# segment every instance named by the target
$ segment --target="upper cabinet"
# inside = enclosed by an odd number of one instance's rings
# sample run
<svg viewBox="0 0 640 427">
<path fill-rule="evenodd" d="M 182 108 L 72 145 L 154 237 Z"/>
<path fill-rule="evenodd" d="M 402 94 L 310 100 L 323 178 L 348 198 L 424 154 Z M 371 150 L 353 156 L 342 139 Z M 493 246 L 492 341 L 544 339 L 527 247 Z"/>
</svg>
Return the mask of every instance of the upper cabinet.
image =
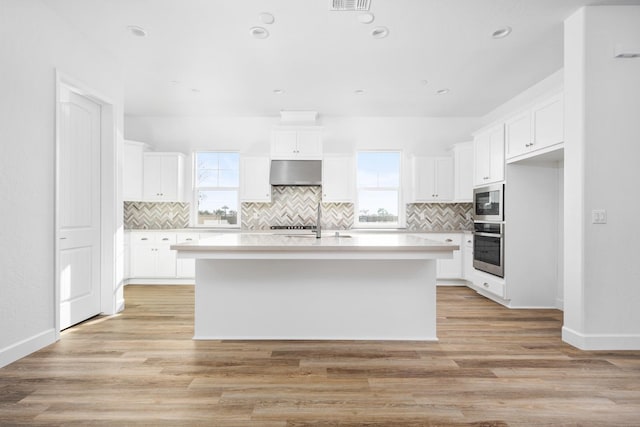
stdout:
<svg viewBox="0 0 640 427">
<path fill-rule="evenodd" d="M 123 165 L 123 201 L 138 201 L 142 200 L 143 190 L 143 169 L 144 153 L 148 147 L 147 144 L 141 142 L 124 140 Z"/>
<path fill-rule="evenodd" d="M 414 202 L 441 202 L 452 201 L 454 198 L 454 160 L 450 157 L 413 157 L 413 166 Z"/>
<path fill-rule="evenodd" d="M 505 128 L 506 159 L 509 160 L 518 157 L 529 157 L 529 154 L 550 147 L 562 143 L 564 139 L 563 96 L 559 93 L 539 103 L 506 121 Z"/>
<path fill-rule="evenodd" d="M 499 124 L 476 134 L 474 138 L 474 186 L 480 186 L 504 180 L 504 164 L 505 160 L 504 147 L 504 124 Z"/>
<path fill-rule="evenodd" d="M 354 166 L 353 157 L 346 155 L 325 155 L 323 159 L 322 168 L 322 202 L 327 203 L 353 203 L 354 174 Z"/>
<path fill-rule="evenodd" d="M 165 152 L 147 152 L 143 154 L 144 159 L 143 188 L 143 200 L 151 202 L 182 202 L 184 189 L 184 155 L 181 153 Z"/>
<path fill-rule="evenodd" d="M 271 159 L 322 159 L 322 128 L 315 126 L 304 127 L 300 126 L 287 126 L 285 127 L 277 128 L 272 131 L 271 150 Z"/>
<path fill-rule="evenodd" d="M 265 156 L 262 157 L 242 156 L 240 162 L 240 171 L 241 175 L 240 182 L 240 198 L 241 202 L 263 202 L 267 203 L 271 202 L 271 186 L 269 182 L 270 162 L 269 158 Z"/>
<path fill-rule="evenodd" d="M 473 194 L 473 143 L 470 142 L 455 144 L 453 148 L 454 158 L 454 201 L 459 202 L 472 202 Z"/>
</svg>

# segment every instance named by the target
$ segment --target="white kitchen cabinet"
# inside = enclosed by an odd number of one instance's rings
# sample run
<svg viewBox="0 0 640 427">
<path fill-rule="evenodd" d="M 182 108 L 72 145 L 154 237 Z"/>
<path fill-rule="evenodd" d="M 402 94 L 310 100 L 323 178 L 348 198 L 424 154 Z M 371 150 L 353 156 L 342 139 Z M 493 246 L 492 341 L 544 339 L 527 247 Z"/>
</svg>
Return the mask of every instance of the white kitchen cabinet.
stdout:
<svg viewBox="0 0 640 427">
<path fill-rule="evenodd" d="M 195 278 L 195 259 L 188 259 L 178 258 L 176 261 L 176 276 L 179 278 Z M 200 239 L 198 233 L 190 233 L 178 232 L 176 235 L 176 243 L 192 242 L 196 242 Z"/>
<path fill-rule="evenodd" d="M 319 127 L 310 127 L 286 126 L 288 127 L 277 128 L 272 131 L 271 149 L 271 159 L 322 159 L 322 129 Z"/>
<path fill-rule="evenodd" d="M 506 159 L 511 159 L 529 154 L 563 142 L 564 138 L 563 97 L 561 93 L 549 98 L 518 114 L 505 122 L 505 141 Z"/>
<path fill-rule="evenodd" d="M 131 265 L 131 278 L 171 278 L 176 276 L 176 254 L 169 246 L 176 243 L 176 235 L 172 232 L 139 232 L 135 231 L 130 233 Z"/>
<path fill-rule="evenodd" d="M 480 186 L 504 180 L 504 167 L 505 162 L 504 147 L 504 125 L 500 124 L 485 130 L 475 135 L 474 140 L 474 186 Z"/>
<path fill-rule="evenodd" d="M 325 203 L 352 203 L 354 190 L 354 172 L 353 157 L 346 155 L 325 155 L 323 159 L 322 168 L 322 201 Z"/>
<path fill-rule="evenodd" d="M 270 162 L 269 158 L 265 156 L 261 157 L 249 157 L 242 156 L 240 160 L 240 198 L 241 202 L 258 202 L 271 203 L 271 186 L 269 182 Z"/>
<path fill-rule="evenodd" d="M 465 234 L 462 236 L 463 244 L 462 242 L 463 259 L 462 263 L 463 273 L 463 278 L 469 282 L 473 283 L 475 276 L 475 270 L 473 267 L 473 238 L 474 238 L 472 234 Z"/>
<path fill-rule="evenodd" d="M 458 245 L 461 249 L 453 251 L 453 258 L 449 259 L 441 259 L 437 260 L 437 264 L 436 275 L 437 279 L 462 279 L 463 276 L 462 271 L 462 234 L 458 233 L 433 233 L 428 236 L 429 239 L 441 242 L 454 244 Z"/>
<path fill-rule="evenodd" d="M 183 153 L 153 152 L 144 153 L 143 200 L 151 202 L 182 202 L 184 189 L 184 157 Z"/>
<path fill-rule="evenodd" d="M 413 163 L 414 185 L 414 202 L 439 202 L 452 201 L 454 197 L 454 175 L 453 171 L 454 163 L 453 158 L 449 157 L 413 157 Z"/>
<path fill-rule="evenodd" d="M 464 143 L 455 144 L 453 148 L 454 158 L 454 201 L 459 202 L 472 202 L 473 196 L 473 142 L 468 142 Z"/>
<path fill-rule="evenodd" d="M 148 148 L 147 144 L 136 141 L 124 140 L 123 157 L 123 201 L 139 201 L 143 200 L 143 173 L 144 153 Z"/>
<path fill-rule="evenodd" d="M 505 290 L 506 288 L 504 279 L 476 270 L 474 275 L 473 286 L 482 293 L 488 293 L 501 299 L 505 299 Z"/>
</svg>

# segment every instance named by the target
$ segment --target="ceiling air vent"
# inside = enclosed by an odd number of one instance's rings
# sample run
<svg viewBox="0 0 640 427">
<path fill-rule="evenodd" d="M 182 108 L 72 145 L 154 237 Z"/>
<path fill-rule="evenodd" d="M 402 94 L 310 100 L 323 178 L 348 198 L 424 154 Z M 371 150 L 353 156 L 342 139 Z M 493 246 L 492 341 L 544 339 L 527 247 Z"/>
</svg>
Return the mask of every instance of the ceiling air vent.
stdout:
<svg viewBox="0 0 640 427">
<path fill-rule="evenodd" d="M 371 0 L 330 0 L 330 11 L 368 11 L 370 7 Z"/>
</svg>

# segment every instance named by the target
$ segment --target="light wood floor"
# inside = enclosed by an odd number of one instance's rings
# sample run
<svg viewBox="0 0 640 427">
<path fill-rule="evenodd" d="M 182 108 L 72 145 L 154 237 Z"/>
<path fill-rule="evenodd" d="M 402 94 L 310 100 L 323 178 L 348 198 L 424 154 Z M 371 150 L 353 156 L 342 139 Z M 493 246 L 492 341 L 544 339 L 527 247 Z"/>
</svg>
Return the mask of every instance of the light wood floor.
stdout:
<svg viewBox="0 0 640 427">
<path fill-rule="evenodd" d="M 191 286 L 127 286 L 125 292 L 127 308 L 121 315 L 94 319 L 64 332 L 61 341 L 0 370 L 0 425 L 110 425 L 331 426 L 450 426 L 557 425 L 640 426 L 640 352 L 583 352 L 560 342 L 561 312 L 553 310 L 508 310 L 462 287 L 438 288 L 438 342 L 302 342 L 270 341 L 264 342 L 192 341 L 193 290 Z"/>
</svg>

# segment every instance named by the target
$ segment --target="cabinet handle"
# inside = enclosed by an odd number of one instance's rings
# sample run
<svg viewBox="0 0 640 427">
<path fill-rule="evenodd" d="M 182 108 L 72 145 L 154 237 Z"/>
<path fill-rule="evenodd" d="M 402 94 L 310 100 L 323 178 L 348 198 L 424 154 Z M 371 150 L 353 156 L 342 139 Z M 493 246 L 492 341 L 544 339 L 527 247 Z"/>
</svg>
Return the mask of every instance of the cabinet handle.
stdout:
<svg viewBox="0 0 640 427">
<path fill-rule="evenodd" d="M 163 241 L 167 241 L 170 239 L 166 238 L 162 238 Z"/>
<path fill-rule="evenodd" d="M 452 239 L 447 239 L 444 241 L 449 243 L 453 241 Z"/>
<path fill-rule="evenodd" d="M 472 243 L 472 241 L 471 240 L 467 240 L 467 243 Z"/>
<path fill-rule="evenodd" d="M 194 239 L 190 238 L 187 238 L 186 241 L 191 241 Z"/>
<path fill-rule="evenodd" d="M 144 241 L 148 240 L 149 239 L 145 237 L 146 238 L 142 238 L 139 240 Z"/>
<path fill-rule="evenodd" d="M 60 237 L 60 240 L 65 240 L 68 238 L 64 237 Z"/>
<path fill-rule="evenodd" d="M 489 284 L 486 282 L 484 282 L 483 285 L 485 288 L 489 288 Z"/>
<path fill-rule="evenodd" d="M 487 176 L 482 178 L 485 180 L 488 180 L 490 178 Z"/>
</svg>

